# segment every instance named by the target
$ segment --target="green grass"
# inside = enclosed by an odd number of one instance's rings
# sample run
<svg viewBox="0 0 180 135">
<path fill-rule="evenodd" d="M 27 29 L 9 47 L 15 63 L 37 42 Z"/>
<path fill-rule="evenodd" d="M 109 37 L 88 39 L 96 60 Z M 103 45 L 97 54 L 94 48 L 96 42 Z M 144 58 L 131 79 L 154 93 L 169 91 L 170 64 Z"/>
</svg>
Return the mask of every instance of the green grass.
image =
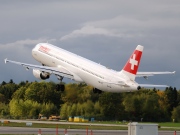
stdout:
<svg viewBox="0 0 180 135">
<path fill-rule="evenodd" d="M 159 129 L 161 130 L 165 130 L 176 131 L 180 131 L 180 123 L 166 122 L 164 123 L 158 123 L 161 128 Z"/>
<path fill-rule="evenodd" d="M 174 130 L 179 131 L 180 131 L 180 123 L 167 122 L 163 122 L 162 124 L 162 122 L 160 123 L 152 122 L 154 123 L 150 122 L 145 122 L 143 123 L 150 124 L 158 124 L 160 128 L 158 129 L 161 130 L 165 130 L 168 131 L 166 130 L 172 131 L 176 131 Z"/>
<path fill-rule="evenodd" d="M 157 123 L 161 126 L 166 127 L 179 127 L 180 129 L 180 123 L 176 123 L 169 122 L 165 123 Z"/>
<path fill-rule="evenodd" d="M 169 127 L 176 128 L 180 128 L 180 123 L 166 122 L 162 122 L 158 123 L 154 122 L 142 122 L 140 123 L 153 124 L 157 124 L 162 127 Z"/>
<path fill-rule="evenodd" d="M 29 127 L 40 128 L 56 128 L 58 125 L 58 128 L 65 129 L 87 129 L 88 126 L 88 129 L 97 130 L 127 130 L 127 127 L 113 126 L 114 125 L 110 126 L 103 126 L 91 125 L 91 123 L 89 123 L 89 126 L 85 125 L 81 125 L 69 124 L 49 124 L 37 123 L 33 123 L 32 126 Z M 12 123 L 4 124 L 3 125 L 3 126 L 14 127 L 27 127 L 26 124 L 27 123 L 20 123 L 10 122 Z"/>
</svg>

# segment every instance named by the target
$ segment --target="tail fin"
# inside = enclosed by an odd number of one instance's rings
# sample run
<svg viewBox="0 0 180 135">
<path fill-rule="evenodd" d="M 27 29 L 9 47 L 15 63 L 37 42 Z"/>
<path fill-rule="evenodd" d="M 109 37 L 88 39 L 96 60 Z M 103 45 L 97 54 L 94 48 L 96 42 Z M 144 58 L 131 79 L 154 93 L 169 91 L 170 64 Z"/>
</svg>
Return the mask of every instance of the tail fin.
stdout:
<svg viewBox="0 0 180 135">
<path fill-rule="evenodd" d="M 131 80 L 135 80 L 136 73 L 137 73 L 141 58 L 143 50 L 143 46 L 139 45 L 138 45 L 127 62 L 121 72 L 130 78 Z"/>
</svg>

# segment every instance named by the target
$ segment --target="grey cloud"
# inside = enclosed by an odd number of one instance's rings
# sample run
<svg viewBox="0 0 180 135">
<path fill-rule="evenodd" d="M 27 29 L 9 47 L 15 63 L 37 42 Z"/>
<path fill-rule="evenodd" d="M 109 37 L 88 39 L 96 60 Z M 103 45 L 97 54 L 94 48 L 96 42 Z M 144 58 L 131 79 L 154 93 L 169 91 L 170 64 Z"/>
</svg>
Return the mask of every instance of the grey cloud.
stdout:
<svg viewBox="0 0 180 135">
<path fill-rule="evenodd" d="M 172 70 L 176 70 L 177 74 L 174 76 L 167 76 L 167 80 L 160 76 L 150 78 L 149 82 L 162 84 L 167 83 L 180 88 L 179 82 L 180 78 L 179 69 L 180 64 L 179 60 L 180 40 L 179 41 L 180 33 L 180 16 L 180 4 L 179 0 L 169 1 L 170 0 L 150 1 L 139 0 L 130 2 L 128 1 L 114 0 L 110 1 L 106 0 L 90 1 L 79 0 L 75 1 L 71 0 L 67 1 L 60 1 L 56 0 L 46 1 L 1 1 L 0 6 L 1 10 L 0 15 L 0 46 L 1 64 L 0 81 L 12 79 L 17 82 L 24 79 L 35 80 L 31 72 L 22 71 L 22 67 L 11 65 L 5 65 L 3 61 L 7 57 L 19 61 L 37 64 L 31 55 L 31 49 L 39 42 L 48 42 L 78 54 L 116 70 L 119 70 L 123 67 L 136 45 L 141 44 L 145 47 L 143 56 L 140 67 L 140 71 L 151 71 Z M 143 80 L 141 79 L 137 81 L 143 82 Z"/>
</svg>

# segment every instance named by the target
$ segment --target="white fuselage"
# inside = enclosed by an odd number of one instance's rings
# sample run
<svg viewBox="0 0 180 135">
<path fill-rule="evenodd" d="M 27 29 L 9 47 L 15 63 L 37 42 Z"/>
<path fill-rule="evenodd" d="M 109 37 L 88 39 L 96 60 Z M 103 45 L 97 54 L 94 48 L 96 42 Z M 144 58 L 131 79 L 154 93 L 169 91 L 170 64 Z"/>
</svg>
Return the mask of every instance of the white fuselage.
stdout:
<svg viewBox="0 0 180 135">
<path fill-rule="evenodd" d="M 121 72 L 119 72 L 106 68 L 106 67 L 89 60 L 72 53 L 52 45 L 47 43 L 41 43 L 36 45 L 32 52 L 33 57 L 39 62 L 47 66 L 60 68 L 62 67 L 70 72 L 74 75 L 74 79 L 73 80 L 80 82 L 84 82 L 98 89 L 103 91 L 118 92 L 133 91 L 137 90 L 138 85 L 135 81 L 131 80 L 125 75 Z M 121 86 L 119 82 L 125 82 Z M 43 47 L 45 48 L 40 49 L 41 45 L 45 46 Z M 124 84 L 128 84 L 128 86 L 124 85 Z"/>
</svg>

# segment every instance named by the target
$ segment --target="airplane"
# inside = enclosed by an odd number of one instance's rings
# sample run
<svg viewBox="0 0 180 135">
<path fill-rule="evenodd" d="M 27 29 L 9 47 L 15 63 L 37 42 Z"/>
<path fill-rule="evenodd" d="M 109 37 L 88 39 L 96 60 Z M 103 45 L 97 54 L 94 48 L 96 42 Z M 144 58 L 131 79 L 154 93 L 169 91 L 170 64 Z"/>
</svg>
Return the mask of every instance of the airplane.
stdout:
<svg viewBox="0 0 180 135">
<path fill-rule="evenodd" d="M 166 85 L 162 85 L 142 84 L 138 84 L 135 80 L 136 77 L 143 77 L 147 79 L 150 75 L 151 76 L 158 74 L 175 74 L 175 70 L 174 72 L 138 72 L 137 73 L 144 47 L 140 45 L 138 45 L 121 71 L 116 71 L 108 68 L 100 64 L 94 62 L 75 54 L 53 45 L 48 43 L 38 43 L 32 50 L 32 57 L 36 60 L 43 65 L 36 65 L 24 63 L 19 62 L 5 59 L 5 64 L 7 62 L 16 64 L 21 65 L 27 69 L 33 69 L 33 74 L 36 78 L 44 80 L 49 79 L 51 74 L 56 75 L 58 80 L 60 80 L 60 84 L 57 85 L 57 89 L 61 91 L 65 91 L 65 87 L 62 81 L 64 77 L 68 78 L 77 82 L 84 83 L 93 86 L 93 93 L 101 93 L 102 91 L 118 93 L 121 92 L 130 92 L 139 90 L 143 87 L 169 87 Z"/>
</svg>

